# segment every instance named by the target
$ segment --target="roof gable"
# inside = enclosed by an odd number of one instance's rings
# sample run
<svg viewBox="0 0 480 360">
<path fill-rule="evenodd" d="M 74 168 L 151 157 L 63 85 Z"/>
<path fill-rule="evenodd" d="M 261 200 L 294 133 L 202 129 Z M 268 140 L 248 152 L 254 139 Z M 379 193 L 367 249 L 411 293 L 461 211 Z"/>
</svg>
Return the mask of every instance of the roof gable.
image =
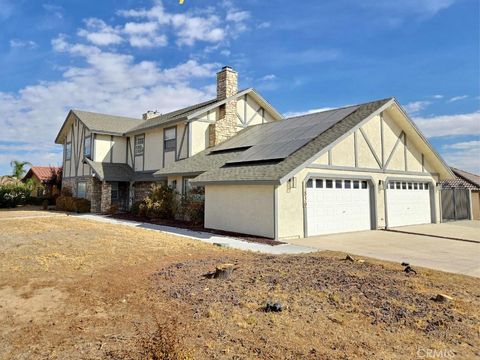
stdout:
<svg viewBox="0 0 480 360">
<path fill-rule="evenodd" d="M 211 99 L 207 101 L 180 109 L 164 114 L 152 118 L 144 121 L 138 125 L 128 130 L 127 133 L 135 133 L 160 126 L 163 126 L 175 123 L 181 121 L 194 121 L 204 114 L 235 98 L 238 98 L 247 94 L 251 96 L 271 114 L 273 118 L 277 120 L 283 118 L 283 116 L 277 112 L 273 106 L 271 105 L 252 88 L 248 88 L 240 91 L 236 94 L 228 98 L 221 100 L 216 99 Z"/>
<path fill-rule="evenodd" d="M 80 121 L 92 132 L 116 135 L 122 135 L 129 129 L 143 122 L 144 120 L 120 116 L 98 113 L 72 109 L 74 110 L 70 110 L 54 142 L 60 145 L 67 133 L 68 125 L 72 123 L 76 118 Z"/>
<path fill-rule="evenodd" d="M 62 171 L 60 167 L 38 166 L 32 166 L 27 173 L 24 178 L 25 179 L 32 178 L 30 177 L 35 176 L 37 177 L 39 181 L 43 182 L 47 182 L 51 180 L 56 176 L 58 176 L 59 172 Z"/>
</svg>

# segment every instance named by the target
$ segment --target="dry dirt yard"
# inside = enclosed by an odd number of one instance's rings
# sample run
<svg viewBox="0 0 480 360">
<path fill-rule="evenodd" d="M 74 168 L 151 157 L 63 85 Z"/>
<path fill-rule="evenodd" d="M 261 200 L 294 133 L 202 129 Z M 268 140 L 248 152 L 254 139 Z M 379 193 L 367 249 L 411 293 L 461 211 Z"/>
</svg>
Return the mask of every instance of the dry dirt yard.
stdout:
<svg viewBox="0 0 480 360">
<path fill-rule="evenodd" d="M 363 262 L 344 261 L 345 254 L 324 253 L 296 256 L 268 256 L 225 249 L 157 232 L 84 220 L 69 216 L 46 217 L 49 213 L 33 212 L 22 218 L 20 212 L 0 211 L 0 359 L 360 359 L 403 359 L 426 358 L 426 354 L 448 355 L 450 359 L 471 359 L 480 357 L 479 325 L 480 293 L 479 279 L 418 268 L 418 275 L 406 275 L 400 265 L 367 259 Z M 237 268 L 228 280 L 207 279 L 203 275 L 222 263 L 234 263 Z M 282 312 L 264 312 L 264 305 L 268 300 L 280 301 L 284 308 Z M 455 300 L 443 303 L 431 300 L 438 293 L 450 295 Z"/>
</svg>

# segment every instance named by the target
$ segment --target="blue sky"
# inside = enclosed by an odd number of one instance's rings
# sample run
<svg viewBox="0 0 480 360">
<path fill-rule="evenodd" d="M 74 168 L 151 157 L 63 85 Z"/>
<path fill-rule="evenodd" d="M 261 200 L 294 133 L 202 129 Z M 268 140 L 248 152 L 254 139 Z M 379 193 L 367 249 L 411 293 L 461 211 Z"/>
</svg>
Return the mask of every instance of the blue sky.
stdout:
<svg viewBox="0 0 480 360">
<path fill-rule="evenodd" d="M 451 165 L 480 173 L 479 4 L 477 0 L 399 0 L 330 1 L 244 0 L 240 1 L 186 0 L 183 6 L 176 0 L 153 1 L 77 0 L 51 1 L 0 0 L 0 174 L 9 173 L 11 159 L 26 160 L 39 165 L 58 165 L 61 160 L 61 147 L 52 143 L 69 109 L 74 108 L 137 117 L 150 108 L 164 112 L 215 96 L 215 72 L 223 65 L 232 65 L 240 73 L 240 87 L 254 87 L 281 112 L 288 115 L 393 96 L 398 99 L 437 149 Z"/>
</svg>

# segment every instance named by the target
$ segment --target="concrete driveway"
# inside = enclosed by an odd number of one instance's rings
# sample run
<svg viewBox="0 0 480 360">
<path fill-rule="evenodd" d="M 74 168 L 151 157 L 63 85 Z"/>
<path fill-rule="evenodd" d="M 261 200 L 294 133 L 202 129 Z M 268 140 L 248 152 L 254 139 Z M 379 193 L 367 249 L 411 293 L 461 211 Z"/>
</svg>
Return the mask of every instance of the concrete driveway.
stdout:
<svg viewBox="0 0 480 360">
<path fill-rule="evenodd" d="M 291 244 L 314 247 L 320 250 L 328 250 L 337 251 L 401 263 L 405 261 L 413 266 L 420 266 L 450 272 L 480 277 L 480 243 L 472 241 L 462 241 L 423 235 L 377 230 L 333 235 L 319 236 L 301 239 L 288 240 Z M 464 222 L 466 223 L 434 224 L 423 226 L 422 233 L 428 231 L 432 234 L 452 234 L 461 239 L 463 233 L 474 234 L 469 229 L 478 227 L 476 234 L 480 232 L 480 222 Z M 444 228 L 445 232 L 438 230 Z"/>
</svg>

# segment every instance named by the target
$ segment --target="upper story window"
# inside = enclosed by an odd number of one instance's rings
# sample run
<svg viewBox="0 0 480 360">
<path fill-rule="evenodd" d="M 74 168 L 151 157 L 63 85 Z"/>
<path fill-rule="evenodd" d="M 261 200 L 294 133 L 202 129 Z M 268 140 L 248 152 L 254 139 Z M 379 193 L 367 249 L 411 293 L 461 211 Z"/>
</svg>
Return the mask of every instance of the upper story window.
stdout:
<svg viewBox="0 0 480 360">
<path fill-rule="evenodd" d="M 176 146 L 176 128 L 169 128 L 164 130 L 164 151 L 174 151 Z"/>
<path fill-rule="evenodd" d="M 139 136 L 135 137 L 135 156 L 143 155 L 144 153 L 144 149 L 145 139 L 144 135 Z"/>
<path fill-rule="evenodd" d="M 87 136 L 89 137 L 85 137 L 84 142 L 84 156 L 90 158 L 91 156 L 91 136 Z"/>
<path fill-rule="evenodd" d="M 72 144 L 73 143 L 70 142 L 66 143 L 65 152 L 65 158 L 66 160 L 70 160 L 71 159 L 72 149 Z"/>
</svg>

